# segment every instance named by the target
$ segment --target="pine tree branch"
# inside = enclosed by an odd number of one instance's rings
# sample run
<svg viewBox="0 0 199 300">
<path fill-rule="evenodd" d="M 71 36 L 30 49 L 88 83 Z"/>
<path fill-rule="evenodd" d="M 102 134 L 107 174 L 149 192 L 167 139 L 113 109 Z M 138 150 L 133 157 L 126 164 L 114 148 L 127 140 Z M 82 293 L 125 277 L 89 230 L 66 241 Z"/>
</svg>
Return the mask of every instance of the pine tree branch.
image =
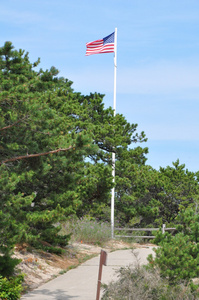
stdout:
<svg viewBox="0 0 199 300">
<path fill-rule="evenodd" d="M 0 128 L 0 131 L 2 131 L 10 128 L 17 125 L 19 123 L 28 118 L 29 116 L 28 115 L 26 116 L 21 119 L 20 119 L 14 123 L 9 125 L 2 128 Z"/>
<path fill-rule="evenodd" d="M 0 161 L 0 165 L 8 162 L 11 162 L 24 159 L 30 158 L 43 156 L 56 153 L 63 151 L 61 152 L 65 152 L 73 148 L 75 146 L 69 146 L 68 148 L 64 148 L 64 149 L 61 148 L 54 150 L 42 153 L 30 154 L 15 157 L 11 158 L 8 159 L 1 162 Z"/>
</svg>

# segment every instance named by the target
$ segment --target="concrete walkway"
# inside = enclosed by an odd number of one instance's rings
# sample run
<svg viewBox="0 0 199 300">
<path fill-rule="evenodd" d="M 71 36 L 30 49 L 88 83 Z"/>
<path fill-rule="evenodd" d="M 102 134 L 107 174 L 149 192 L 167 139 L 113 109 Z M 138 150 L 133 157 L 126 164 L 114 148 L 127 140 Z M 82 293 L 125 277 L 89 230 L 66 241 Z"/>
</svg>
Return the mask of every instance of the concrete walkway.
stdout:
<svg viewBox="0 0 199 300">
<path fill-rule="evenodd" d="M 75 269 L 73 269 L 51 281 L 43 285 L 31 292 L 23 296 L 21 299 L 26 300 L 66 300 L 70 299 L 75 300 L 95 300 L 96 296 L 98 276 L 100 255 L 87 261 Z M 108 284 L 111 281 L 117 279 L 117 275 L 115 271 L 121 268 L 130 264 L 136 264 L 138 260 L 141 265 L 147 263 L 147 258 L 149 254 L 153 253 L 152 246 L 148 246 L 143 248 L 138 248 L 134 250 L 120 250 L 107 254 L 107 266 L 103 266 L 102 275 L 102 283 Z"/>
</svg>

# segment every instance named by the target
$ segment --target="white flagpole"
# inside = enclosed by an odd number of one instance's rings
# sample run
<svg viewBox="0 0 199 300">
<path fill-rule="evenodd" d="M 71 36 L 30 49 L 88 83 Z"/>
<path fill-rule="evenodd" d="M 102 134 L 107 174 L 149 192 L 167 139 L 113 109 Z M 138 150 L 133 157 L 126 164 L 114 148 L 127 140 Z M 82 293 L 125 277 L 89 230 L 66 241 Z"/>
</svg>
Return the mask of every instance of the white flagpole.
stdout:
<svg viewBox="0 0 199 300">
<path fill-rule="evenodd" d="M 117 59 L 117 28 L 115 28 L 114 45 L 114 91 L 113 102 L 114 118 L 116 115 L 116 83 Z M 114 205 L 115 191 L 115 187 L 112 188 L 111 206 L 111 235 L 113 239 L 114 237 Z M 116 153 L 112 152 L 112 171 L 113 183 L 115 183 L 115 154 Z"/>
</svg>

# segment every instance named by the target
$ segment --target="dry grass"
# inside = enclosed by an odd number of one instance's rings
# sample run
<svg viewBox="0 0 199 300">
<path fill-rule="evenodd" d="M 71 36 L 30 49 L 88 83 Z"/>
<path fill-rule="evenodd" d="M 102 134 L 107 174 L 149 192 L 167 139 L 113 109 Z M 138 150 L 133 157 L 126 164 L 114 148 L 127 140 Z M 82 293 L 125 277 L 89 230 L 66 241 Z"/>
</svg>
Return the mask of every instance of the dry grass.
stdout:
<svg viewBox="0 0 199 300">
<path fill-rule="evenodd" d="M 104 300 L 194 300 L 199 299 L 193 292 L 192 294 L 190 287 L 182 283 L 177 285 L 171 286 L 166 279 L 161 278 L 159 271 L 157 270 L 146 268 L 146 266 L 140 266 L 138 262 L 137 267 L 133 266 L 130 266 L 126 268 L 121 268 L 118 272 L 118 281 L 110 283 L 108 286 L 104 287 L 105 291 L 102 298 Z"/>
<path fill-rule="evenodd" d="M 62 224 L 62 229 L 60 233 L 61 234 L 71 234 L 71 240 L 77 242 L 90 243 L 98 245 L 102 245 L 111 239 L 111 231 L 110 224 L 103 222 L 99 222 L 88 217 L 85 217 L 81 219 L 72 219 L 69 221 Z"/>
</svg>

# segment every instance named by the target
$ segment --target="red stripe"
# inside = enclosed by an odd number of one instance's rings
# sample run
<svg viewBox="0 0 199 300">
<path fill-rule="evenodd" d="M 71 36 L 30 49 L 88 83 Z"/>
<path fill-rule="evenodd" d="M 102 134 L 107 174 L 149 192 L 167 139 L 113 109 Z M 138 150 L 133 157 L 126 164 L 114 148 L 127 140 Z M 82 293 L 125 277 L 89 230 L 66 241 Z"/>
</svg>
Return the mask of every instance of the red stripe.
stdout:
<svg viewBox="0 0 199 300">
<path fill-rule="evenodd" d="M 114 43 L 110 43 L 106 44 L 103 46 L 103 43 L 93 44 L 99 41 L 101 41 L 102 40 L 98 40 L 98 41 L 96 41 L 89 43 L 86 44 L 87 47 L 86 51 L 86 55 L 98 54 L 103 53 L 110 53 L 114 52 Z"/>
<path fill-rule="evenodd" d="M 103 44 L 103 39 L 99 39 L 101 40 L 98 40 L 91 42 L 86 43 L 86 46 L 92 45 L 95 44 L 93 45 L 98 44 Z"/>
<path fill-rule="evenodd" d="M 89 45 L 88 44 L 87 49 L 91 49 L 103 47 L 103 44 L 98 44 L 100 45 Z"/>
</svg>

